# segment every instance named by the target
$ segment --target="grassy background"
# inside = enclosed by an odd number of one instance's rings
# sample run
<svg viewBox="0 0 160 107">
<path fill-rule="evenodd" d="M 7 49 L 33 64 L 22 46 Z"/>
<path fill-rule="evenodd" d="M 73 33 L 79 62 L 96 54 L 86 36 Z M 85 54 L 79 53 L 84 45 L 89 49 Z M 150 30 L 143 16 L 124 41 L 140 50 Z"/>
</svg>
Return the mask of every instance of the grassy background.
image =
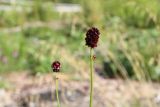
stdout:
<svg viewBox="0 0 160 107">
<path fill-rule="evenodd" d="M 101 69 L 103 76 L 129 78 L 141 80 L 149 80 L 160 81 L 160 7 L 158 6 L 160 1 L 156 0 L 152 1 L 146 0 L 100 0 L 96 1 L 92 0 L 55 0 L 57 1 L 49 0 L 34 0 L 31 4 L 25 1 L 18 2 L 15 4 L 5 3 L 1 3 L 1 5 L 12 6 L 13 9 L 8 11 L 0 11 L 0 73 L 8 72 L 28 70 L 33 74 L 50 72 L 50 65 L 53 60 L 60 60 L 63 66 L 61 71 L 68 72 L 76 72 L 79 70 L 85 70 L 79 68 L 84 68 L 88 63 L 88 49 L 85 45 L 84 41 L 86 29 L 92 26 L 98 27 L 101 31 L 101 35 L 99 44 L 95 51 L 96 57 L 97 55 L 96 67 Z M 59 13 L 54 10 L 55 3 L 79 3 L 82 7 L 83 11 L 78 13 Z M 19 6 L 22 11 L 16 11 Z"/>
</svg>

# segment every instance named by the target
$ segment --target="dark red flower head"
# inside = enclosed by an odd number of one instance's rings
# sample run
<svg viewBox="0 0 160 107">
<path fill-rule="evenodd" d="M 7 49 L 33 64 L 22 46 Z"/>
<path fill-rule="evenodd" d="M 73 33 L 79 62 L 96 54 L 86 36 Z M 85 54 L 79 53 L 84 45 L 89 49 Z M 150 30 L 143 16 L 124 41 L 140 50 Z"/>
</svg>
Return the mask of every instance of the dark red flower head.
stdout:
<svg viewBox="0 0 160 107">
<path fill-rule="evenodd" d="M 86 44 L 87 46 L 92 48 L 97 47 L 97 45 L 100 33 L 98 29 L 94 27 L 93 27 L 89 29 L 86 34 L 86 39 L 85 37 Z"/>
<path fill-rule="evenodd" d="M 51 67 L 54 73 L 55 72 L 59 72 L 60 70 L 61 65 L 59 61 L 54 61 L 51 66 Z"/>
</svg>

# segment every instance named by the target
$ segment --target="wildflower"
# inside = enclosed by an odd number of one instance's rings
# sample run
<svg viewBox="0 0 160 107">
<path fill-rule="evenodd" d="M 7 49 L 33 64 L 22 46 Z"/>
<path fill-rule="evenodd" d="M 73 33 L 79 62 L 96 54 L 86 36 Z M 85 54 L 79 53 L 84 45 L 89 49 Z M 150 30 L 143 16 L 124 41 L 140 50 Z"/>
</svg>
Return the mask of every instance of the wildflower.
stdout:
<svg viewBox="0 0 160 107">
<path fill-rule="evenodd" d="M 51 67 L 54 73 L 55 72 L 59 72 L 60 70 L 61 65 L 59 61 L 54 61 L 51 66 Z"/>
<path fill-rule="evenodd" d="M 59 72 L 61 67 L 61 65 L 59 61 L 54 61 L 51 65 L 51 67 L 54 73 L 55 72 Z M 59 93 L 58 89 L 59 91 L 58 87 L 59 83 L 58 85 L 58 77 L 56 75 L 55 79 L 56 83 L 56 95 L 58 107 L 62 107 L 60 105 L 59 97 Z"/>
<path fill-rule="evenodd" d="M 86 41 L 86 45 L 89 47 L 93 48 L 97 47 L 97 45 L 100 33 L 98 29 L 94 27 L 91 28 L 87 31 L 85 41 Z"/>
<path fill-rule="evenodd" d="M 92 107 L 93 105 L 93 76 L 94 70 L 93 59 L 94 61 L 96 57 L 97 56 L 93 55 L 93 48 L 97 47 L 97 45 L 100 33 L 98 29 L 94 27 L 91 28 L 87 31 L 85 40 L 86 42 L 86 44 L 89 48 L 90 46 L 90 100 L 89 107 Z"/>
</svg>

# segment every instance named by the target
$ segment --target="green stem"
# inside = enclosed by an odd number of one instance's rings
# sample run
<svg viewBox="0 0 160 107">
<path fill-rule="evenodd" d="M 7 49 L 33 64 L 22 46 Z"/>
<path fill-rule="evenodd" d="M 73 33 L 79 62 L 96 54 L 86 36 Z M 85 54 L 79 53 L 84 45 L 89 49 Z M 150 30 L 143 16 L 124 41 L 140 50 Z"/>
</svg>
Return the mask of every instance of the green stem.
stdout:
<svg viewBox="0 0 160 107">
<path fill-rule="evenodd" d="M 94 49 L 90 48 L 90 106 L 88 107 L 92 107 L 93 103 L 92 105 L 93 101 L 93 50 Z"/>
<path fill-rule="evenodd" d="M 59 84 L 58 83 L 58 78 L 56 78 L 56 94 L 58 107 L 60 107 L 59 95 L 58 88 Z"/>
</svg>

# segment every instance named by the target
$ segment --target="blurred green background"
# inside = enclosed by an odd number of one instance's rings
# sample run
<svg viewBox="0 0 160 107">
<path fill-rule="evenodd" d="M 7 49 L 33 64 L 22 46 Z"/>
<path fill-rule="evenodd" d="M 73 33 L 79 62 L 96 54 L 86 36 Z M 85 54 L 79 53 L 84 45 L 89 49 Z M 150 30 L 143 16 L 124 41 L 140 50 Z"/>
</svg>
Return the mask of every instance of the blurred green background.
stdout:
<svg viewBox="0 0 160 107">
<path fill-rule="evenodd" d="M 0 2 L 0 73 L 17 72 L 29 71 L 32 74 L 46 73 L 51 71 L 50 64 L 55 60 L 60 60 L 62 64 L 62 71 L 68 73 L 73 72 L 73 73 L 84 69 L 88 64 L 89 49 L 85 45 L 84 39 L 86 30 L 90 27 L 94 26 L 100 29 L 101 35 L 98 46 L 95 50 L 95 54 L 97 58 L 95 63 L 96 71 L 105 77 L 111 77 L 109 78 L 118 77 L 142 80 L 147 80 L 160 81 L 160 11 L 159 0 L 87 0 L 4 0 Z"/>
</svg>

